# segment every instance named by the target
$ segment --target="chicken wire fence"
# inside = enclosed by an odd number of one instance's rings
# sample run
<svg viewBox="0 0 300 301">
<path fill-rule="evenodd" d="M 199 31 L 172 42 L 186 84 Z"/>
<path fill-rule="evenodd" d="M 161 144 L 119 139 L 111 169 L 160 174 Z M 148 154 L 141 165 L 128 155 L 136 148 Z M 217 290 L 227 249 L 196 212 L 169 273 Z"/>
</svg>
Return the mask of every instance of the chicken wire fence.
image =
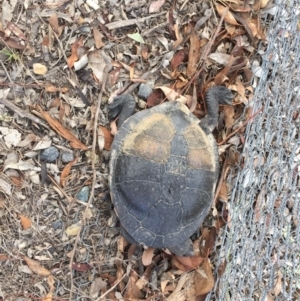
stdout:
<svg viewBox="0 0 300 301">
<path fill-rule="evenodd" d="M 268 46 L 262 57 L 261 71 L 260 80 L 255 90 L 253 112 L 261 111 L 248 126 L 246 132 L 246 140 L 243 152 L 243 166 L 239 169 L 229 205 L 229 214 L 231 221 L 221 235 L 221 244 L 217 255 L 218 261 L 216 270 L 219 274 L 214 290 L 207 296 L 206 300 L 229 300 L 233 301 L 260 300 L 264 301 L 279 300 L 300 300 L 300 194 L 299 183 L 300 139 L 299 135 L 300 117 L 300 53 L 299 49 L 300 45 L 299 21 L 300 1 L 277 1 L 276 5 L 278 9 L 268 32 Z"/>
<path fill-rule="evenodd" d="M 260 77 L 253 102 L 253 112 L 261 112 L 247 125 L 245 146 L 243 152 L 243 163 L 240 167 L 228 206 L 230 222 L 220 234 L 220 242 L 214 255 L 216 280 L 214 288 L 207 296 L 205 300 L 226 301 L 243 301 L 254 300 L 265 301 L 288 300 L 300 300 L 300 193 L 299 188 L 300 166 L 300 139 L 299 135 L 300 117 L 300 72 L 298 67 L 300 63 L 300 35 L 299 28 L 300 0 L 290 1 L 276 0 L 277 12 L 273 19 L 268 32 L 268 48 L 263 53 L 261 66 L 256 68 Z M 89 232 L 104 233 L 110 237 L 115 235 L 114 228 L 103 228 L 98 225 L 105 224 L 103 220 L 107 218 L 107 209 L 100 212 L 95 223 L 85 227 L 81 237 L 87 236 Z M 90 282 L 79 278 L 72 279 L 78 290 L 73 296 L 73 300 L 79 300 L 82 291 L 90 286 Z M 102 234 L 94 247 L 106 246 L 102 261 L 109 261 L 114 255 Z M 265 21 L 267 24 L 269 15 L 265 14 Z M 91 246 L 83 245 L 91 252 Z M 63 288 L 58 285 L 58 290 Z"/>
</svg>

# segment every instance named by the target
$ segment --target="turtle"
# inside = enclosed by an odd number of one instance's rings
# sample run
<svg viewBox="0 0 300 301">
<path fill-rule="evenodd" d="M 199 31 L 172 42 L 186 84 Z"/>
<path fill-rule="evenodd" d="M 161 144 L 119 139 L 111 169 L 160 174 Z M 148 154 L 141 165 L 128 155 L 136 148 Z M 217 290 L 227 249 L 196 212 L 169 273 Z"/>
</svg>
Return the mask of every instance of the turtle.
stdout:
<svg viewBox="0 0 300 301">
<path fill-rule="evenodd" d="M 154 248 L 166 249 L 179 256 L 190 256 L 194 254 L 192 241 L 190 237 L 196 232 L 211 209 L 219 173 L 219 157 L 217 145 L 212 133 L 218 121 L 218 103 L 228 105 L 232 103 L 233 96 L 230 90 L 223 86 L 213 86 L 206 92 L 205 96 L 207 115 L 201 120 L 194 116 L 183 103 L 176 101 L 166 102 L 150 108 L 135 113 L 135 99 L 129 94 L 125 94 L 115 97 L 114 101 L 108 106 L 108 118 L 112 120 L 118 117 L 118 130 L 114 138 L 111 148 L 109 167 L 109 181 L 110 193 L 114 209 L 120 221 L 121 227 L 121 233 L 128 242 Z"/>
</svg>

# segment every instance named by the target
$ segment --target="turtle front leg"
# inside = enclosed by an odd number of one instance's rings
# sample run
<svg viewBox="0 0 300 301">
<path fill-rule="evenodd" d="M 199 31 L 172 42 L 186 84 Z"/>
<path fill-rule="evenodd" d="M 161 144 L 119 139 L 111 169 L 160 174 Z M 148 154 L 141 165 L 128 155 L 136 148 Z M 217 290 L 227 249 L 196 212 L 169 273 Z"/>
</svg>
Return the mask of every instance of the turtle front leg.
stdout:
<svg viewBox="0 0 300 301">
<path fill-rule="evenodd" d="M 134 114 L 135 110 L 135 101 L 133 97 L 129 94 L 121 94 L 123 95 L 116 96 L 113 101 L 113 102 L 108 105 L 108 109 L 109 109 L 108 113 L 108 117 L 110 121 L 111 121 L 119 117 L 117 123 L 118 127 L 120 127 L 124 121 L 128 119 L 130 116 Z"/>
</svg>

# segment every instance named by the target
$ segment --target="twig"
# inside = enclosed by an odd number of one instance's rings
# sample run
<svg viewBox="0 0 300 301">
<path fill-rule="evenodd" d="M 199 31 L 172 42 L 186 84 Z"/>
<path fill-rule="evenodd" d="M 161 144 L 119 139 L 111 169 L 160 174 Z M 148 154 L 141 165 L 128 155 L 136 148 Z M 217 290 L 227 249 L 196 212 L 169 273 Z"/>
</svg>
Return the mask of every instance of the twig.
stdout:
<svg viewBox="0 0 300 301">
<path fill-rule="evenodd" d="M 205 52 L 204 52 L 199 61 L 199 65 L 206 60 L 208 55 L 215 40 L 221 28 L 222 23 L 227 12 L 229 8 L 227 7 L 222 16 L 214 33 L 213 37 L 212 37 L 207 45 Z M 201 68 L 197 71 L 195 73 L 189 82 L 183 89 L 181 94 L 185 93 L 190 86 L 193 81 L 198 77 L 204 68 L 204 63 Z"/>
<path fill-rule="evenodd" d="M 132 83 L 132 82 L 126 86 L 119 94 L 121 94 L 125 93 L 125 92 L 129 94 L 132 93 L 137 86 L 141 84 L 139 83 Z M 160 69 L 161 66 L 159 66 L 155 68 L 150 71 L 147 72 L 143 74 L 140 78 L 143 79 L 148 79 L 150 76 L 151 75 Z"/>
<path fill-rule="evenodd" d="M 225 160 L 223 166 L 220 178 L 219 177 L 219 181 L 215 192 L 215 195 L 213 203 L 213 207 L 214 209 L 216 205 L 216 201 L 219 193 L 221 189 L 222 184 L 224 179 L 226 179 L 229 169 L 229 167 L 227 163 L 227 160 Z"/>
<path fill-rule="evenodd" d="M 104 25 L 110 30 L 117 29 L 117 28 L 129 26 L 134 25 L 137 23 L 141 23 L 149 19 L 154 18 L 163 14 L 165 14 L 165 12 L 161 12 L 156 14 L 141 18 L 132 19 L 126 20 L 121 20 L 113 22 Z"/>
<path fill-rule="evenodd" d="M 49 127 L 41 120 L 35 116 L 30 113 L 23 110 L 9 101 L 3 98 L 1 100 L 0 98 L 0 103 L 1 103 L 17 114 L 22 118 L 27 118 L 32 121 L 46 128 L 47 129 L 49 129 Z"/>
<path fill-rule="evenodd" d="M 100 93 L 98 99 L 97 109 L 96 110 L 94 123 L 93 134 L 92 153 L 93 155 L 92 162 L 93 178 L 91 190 L 88 202 L 87 203 L 86 208 L 83 214 L 83 224 L 85 224 L 88 214 L 88 212 L 89 208 L 94 196 L 95 185 L 96 181 L 95 159 L 95 151 L 97 139 L 97 134 L 98 116 L 100 111 L 100 107 L 102 99 L 102 97 L 105 87 L 108 72 L 107 69 L 107 65 L 104 69 L 104 73 L 103 80 Z M 73 300 L 72 296 L 73 292 L 73 285 L 74 287 L 72 268 L 75 252 L 79 239 L 82 227 L 81 227 L 77 234 L 75 242 L 73 248 L 70 260 L 69 268 L 70 270 L 70 279 L 71 285 L 70 292 L 69 301 Z"/>
<path fill-rule="evenodd" d="M 97 299 L 96 301 L 100 301 L 102 299 L 116 287 L 126 276 L 126 274 L 125 272 L 121 279 L 117 280 L 115 284 L 108 290 Z"/>
<path fill-rule="evenodd" d="M 7 71 L 6 67 L 5 66 L 2 61 L 2 59 L 0 62 L 8 78 L 12 85 L 13 82 L 8 72 Z"/>
<path fill-rule="evenodd" d="M 263 105 L 258 111 L 248 118 L 247 119 L 247 120 L 243 122 L 241 126 L 239 127 L 224 139 L 222 142 L 218 143 L 218 145 L 222 145 L 223 144 L 235 134 L 239 131 L 252 119 L 259 113 L 264 109 Z"/>
<path fill-rule="evenodd" d="M 169 24 L 169 22 L 165 22 L 158 24 L 155 26 L 141 33 L 145 36 L 147 36 L 151 33 L 157 29 L 165 26 Z"/>
</svg>

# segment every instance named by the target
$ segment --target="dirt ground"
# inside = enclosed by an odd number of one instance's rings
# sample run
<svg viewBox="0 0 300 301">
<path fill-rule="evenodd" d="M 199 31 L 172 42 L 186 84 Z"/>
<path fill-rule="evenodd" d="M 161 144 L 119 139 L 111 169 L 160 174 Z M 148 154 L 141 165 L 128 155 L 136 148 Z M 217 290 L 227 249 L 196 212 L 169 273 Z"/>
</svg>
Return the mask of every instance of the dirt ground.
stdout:
<svg viewBox="0 0 300 301">
<path fill-rule="evenodd" d="M 33 0 L 15 1 L 2 0 L 0 4 L 0 253 L 0 301 L 48 300 L 204 300 L 209 291 L 216 290 L 215 279 L 222 274 L 222 269 L 216 270 L 214 263 L 218 254 L 218 243 L 223 227 L 230 219 L 227 208 L 233 182 L 227 181 L 227 173 L 240 163 L 240 154 L 243 148 L 245 126 L 258 113 L 252 111 L 252 101 L 255 85 L 260 75 L 261 58 L 256 49 L 266 47 L 266 30 L 272 16 L 266 13 L 273 1 L 158 1 L 103 0 L 71 1 L 57 0 L 37 1 Z M 140 246 L 129 245 L 120 235 L 120 226 L 108 194 L 109 152 L 113 137 L 109 130 L 114 127 L 107 118 L 107 104 L 118 94 L 129 93 L 134 96 L 139 110 L 182 97 L 200 120 L 205 114 L 204 93 L 212 85 L 226 85 L 235 95 L 233 106 L 221 106 L 218 128 L 214 132 L 218 144 L 222 167 L 213 208 L 198 234 L 193 237 L 196 256 L 189 258 L 179 258 L 163 250 L 145 250 Z M 146 97 L 138 90 L 141 83 L 152 89 Z"/>
</svg>

